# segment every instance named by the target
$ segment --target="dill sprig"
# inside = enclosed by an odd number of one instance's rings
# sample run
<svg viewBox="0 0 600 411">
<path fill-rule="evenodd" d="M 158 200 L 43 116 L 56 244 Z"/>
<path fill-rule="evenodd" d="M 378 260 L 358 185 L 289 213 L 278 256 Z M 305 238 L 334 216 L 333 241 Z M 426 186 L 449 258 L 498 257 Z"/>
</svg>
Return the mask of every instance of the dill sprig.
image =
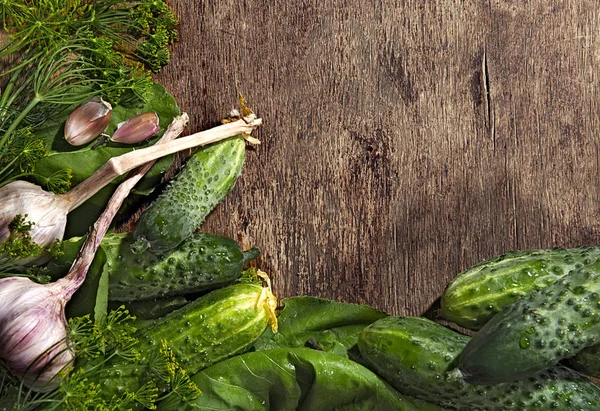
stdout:
<svg viewBox="0 0 600 411">
<path fill-rule="evenodd" d="M 33 241 L 30 233 L 31 229 L 35 223 L 27 220 L 27 215 L 22 215 L 18 214 L 8 225 L 9 235 L 0 245 L 0 278 L 14 276 L 25 276 L 38 283 L 47 283 L 50 279 L 47 273 L 48 269 L 42 266 L 34 265 L 29 266 L 18 263 L 24 259 L 31 258 L 36 260 L 45 254 L 53 258 L 59 258 L 63 253 L 59 241 L 55 240 L 51 245 L 46 248 L 42 247 Z"/>
<path fill-rule="evenodd" d="M 32 241 L 30 234 L 30 229 L 34 223 L 26 221 L 26 216 L 18 215 L 9 223 L 10 233 L 6 240 L 0 243 L 0 271 L 5 272 L 11 272 L 19 267 L 13 262 L 17 258 L 39 255 L 41 255 L 43 251 L 42 247 Z"/>
</svg>

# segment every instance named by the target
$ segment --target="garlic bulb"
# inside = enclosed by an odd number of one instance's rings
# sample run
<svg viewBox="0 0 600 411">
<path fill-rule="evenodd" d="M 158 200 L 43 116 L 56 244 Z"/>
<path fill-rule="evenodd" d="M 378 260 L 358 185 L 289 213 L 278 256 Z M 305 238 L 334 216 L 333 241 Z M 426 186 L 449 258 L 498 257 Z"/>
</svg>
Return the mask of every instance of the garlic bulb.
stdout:
<svg viewBox="0 0 600 411">
<path fill-rule="evenodd" d="M 62 239 L 64 234 L 67 220 L 64 198 L 45 191 L 37 185 L 24 181 L 13 181 L 0 188 L 0 242 L 6 240 L 10 234 L 9 225 L 14 219 L 17 214 L 25 216 L 27 221 L 35 222 L 29 233 L 33 242 L 44 248 L 48 247 L 57 239 Z M 24 259 L 20 264 L 28 264 L 34 262 L 39 264 L 44 262 L 46 258 L 42 256 L 41 258 L 35 257 Z"/>
<path fill-rule="evenodd" d="M 77 257 L 66 276 L 53 283 L 42 285 L 22 277 L 11 277 L 0 279 L 0 361 L 14 374 L 22 379 L 24 385 L 35 391 L 43 392 L 55 389 L 70 370 L 75 354 L 69 345 L 66 317 L 64 311 L 66 304 L 83 283 L 96 252 L 114 217 L 131 190 L 152 166 L 152 162 L 144 165 L 134 172 L 118 186 L 101 215 L 93 227 Z M 187 113 L 175 118 L 159 142 L 164 143 L 180 135 L 188 121 Z"/>
<path fill-rule="evenodd" d="M 24 277 L 8 277 L 0 280 L 0 362 L 24 381 L 25 385 L 37 391 L 50 391 L 58 385 L 61 372 L 67 372 L 74 358 L 74 354 L 67 344 L 67 324 L 64 312 L 65 301 L 64 297 L 66 284 L 59 282 L 48 284 L 38 284 Z"/>
</svg>

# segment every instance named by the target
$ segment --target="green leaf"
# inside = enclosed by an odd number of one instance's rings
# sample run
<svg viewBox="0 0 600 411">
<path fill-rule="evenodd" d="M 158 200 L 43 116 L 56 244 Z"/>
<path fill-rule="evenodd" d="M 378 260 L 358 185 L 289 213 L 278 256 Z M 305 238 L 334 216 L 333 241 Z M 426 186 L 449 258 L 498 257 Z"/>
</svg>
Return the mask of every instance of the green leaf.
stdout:
<svg viewBox="0 0 600 411">
<path fill-rule="evenodd" d="M 278 318 L 278 333 L 267 330 L 254 346 L 256 351 L 282 347 L 302 347 L 308 344 L 314 347 L 346 357 L 348 356 L 347 352 L 357 341 L 358 335 L 364 327 L 379 319 L 387 316 L 387 314 L 365 305 L 345 303 L 307 296 L 301 296 L 281 300 L 285 305 Z"/>
<path fill-rule="evenodd" d="M 185 404 L 176 396 L 171 396 L 159 404 L 158 410 L 192 410 L 194 406 L 204 409 L 217 410 L 296 410 L 303 411 L 326 410 L 420 410 L 421 406 L 413 403 L 412 399 L 400 394 L 366 368 L 348 359 L 329 353 L 303 348 L 277 349 L 243 354 L 220 362 L 194 375 L 191 379 L 203 393 L 191 405 Z"/>
<path fill-rule="evenodd" d="M 158 114 L 161 128 L 161 132 L 148 142 L 132 145 L 127 145 L 109 142 L 95 148 L 90 144 L 82 148 L 74 147 L 65 142 L 63 127 L 70 110 L 66 111 L 55 119 L 47 122 L 37 133 L 43 137 L 50 148 L 50 154 L 37 162 L 35 166 L 35 172 L 45 177 L 50 177 L 59 170 L 72 169 L 72 184 L 76 185 L 91 175 L 112 157 L 153 144 L 163 133 L 174 117 L 181 113 L 173 97 L 158 82 L 154 84 L 147 97 L 147 103 L 127 107 L 120 105 L 114 107 L 107 133 L 111 135 L 119 123 L 141 113 L 152 111 Z M 125 177 L 120 177 L 98 192 L 81 206 L 69 214 L 65 238 L 85 234 L 103 210 L 108 200 L 118 185 Z M 158 160 L 152 168 L 136 187 L 136 194 L 147 195 L 159 184 L 163 174 L 172 164 L 173 156 L 168 156 Z"/>
</svg>

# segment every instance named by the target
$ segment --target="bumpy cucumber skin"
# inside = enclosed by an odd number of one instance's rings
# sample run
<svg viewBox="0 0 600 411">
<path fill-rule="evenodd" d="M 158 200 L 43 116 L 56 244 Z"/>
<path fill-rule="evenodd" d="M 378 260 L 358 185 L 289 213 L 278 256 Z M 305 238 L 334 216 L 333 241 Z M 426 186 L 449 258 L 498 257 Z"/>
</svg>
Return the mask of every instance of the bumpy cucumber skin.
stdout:
<svg viewBox="0 0 600 411">
<path fill-rule="evenodd" d="M 463 327 L 473 330 L 478 330 L 496 314 L 510 305 L 520 298 L 554 283 L 564 275 L 600 259 L 600 247 L 580 247 L 569 249 L 558 249 L 514 251 L 483 262 L 461 273 L 449 284 L 442 297 L 441 302 L 442 313 L 445 318 Z"/>
<path fill-rule="evenodd" d="M 118 237 L 112 236 L 106 241 L 114 241 L 103 248 L 108 258 L 104 269 L 109 271 L 109 300 L 126 302 L 153 299 L 214 289 L 231 283 L 239 278 L 245 263 L 258 255 L 258 249 L 253 249 L 243 252 L 235 241 L 227 237 L 204 233 L 195 233 L 178 247 L 159 257 L 149 250 L 139 254 L 134 254 L 131 249 L 134 239 L 130 235 Z"/>
<path fill-rule="evenodd" d="M 581 351 L 574 357 L 569 360 L 569 366 L 574 369 L 586 375 L 593 377 L 600 378 L 600 345 L 596 345 L 586 348 Z"/>
<path fill-rule="evenodd" d="M 186 306 L 152 322 L 146 327 L 138 331 L 139 350 L 148 350 L 164 339 L 168 341 L 180 364 L 188 373 L 192 374 L 213 363 L 243 351 L 248 347 L 263 333 L 270 321 L 267 309 L 259 303 L 263 287 L 257 284 L 241 283 L 211 292 Z"/>
<path fill-rule="evenodd" d="M 543 410 L 550 409 L 575 411 L 576 410 L 600 410 L 600 389 L 573 371 L 565 367 L 555 367 L 529 378 L 510 383 L 487 386 L 479 386 L 468 384 L 456 368 L 458 357 L 470 338 L 427 319 L 415 317 L 387 317 L 367 326 L 360 335 L 358 345 L 365 364 L 398 390 L 403 393 L 453 409 L 486 410 Z"/>
<path fill-rule="evenodd" d="M 271 320 L 268 309 L 265 304 L 260 303 L 263 289 L 260 285 L 248 283 L 240 283 L 214 291 L 154 321 L 144 322 L 144 326 L 137 331 L 136 336 L 139 340 L 135 347 L 142 355 L 141 364 L 160 347 L 161 341 L 167 341 L 168 349 L 172 351 L 179 364 L 191 375 L 214 363 L 247 350 L 266 329 Z M 144 366 L 125 364 L 118 358 L 103 369 L 107 370 L 100 375 L 97 382 L 103 386 L 103 394 L 109 398 L 113 395 L 122 395 L 125 391 L 136 392 L 140 387 L 141 376 L 146 372 Z"/>
<path fill-rule="evenodd" d="M 554 284 L 518 301 L 495 316 L 473 337 L 461 355 L 459 367 L 468 381 L 474 384 L 491 384 L 511 381 L 532 375 L 539 371 L 556 364 L 563 359 L 572 357 L 584 348 L 597 344 L 600 338 L 600 262 L 596 262 L 564 277 Z"/>
<path fill-rule="evenodd" d="M 189 158 L 185 166 L 172 180 L 159 196 L 142 215 L 136 224 L 134 231 L 135 244 L 134 251 L 140 253 L 149 247 L 155 254 L 162 254 L 174 248 L 187 238 L 200 227 L 206 217 L 223 199 L 235 184 L 244 164 L 245 154 L 245 141 L 240 135 L 223 141 L 212 144 L 197 151 Z"/>
<path fill-rule="evenodd" d="M 145 301 L 202 291 L 215 289 L 231 283 L 239 278 L 245 263 L 257 257 L 260 251 L 256 248 L 242 252 L 239 245 L 233 240 L 227 237 L 206 233 L 195 233 L 177 248 L 162 256 L 157 256 L 149 250 L 139 254 L 134 254 L 130 247 L 134 240 L 131 233 L 110 233 L 105 236 L 82 288 L 76 293 L 72 302 L 87 308 L 87 312 L 79 311 L 77 315 L 83 315 L 93 310 L 95 294 L 98 286 L 91 284 L 105 270 L 109 275 L 109 300 L 118 302 Z M 83 237 L 64 241 L 61 245 L 64 254 L 51 261 L 48 266 L 50 274 L 53 278 L 59 279 L 67 273 L 83 242 Z M 91 306 L 85 302 L 84 297 L 91 301 Z"/>
</svg>

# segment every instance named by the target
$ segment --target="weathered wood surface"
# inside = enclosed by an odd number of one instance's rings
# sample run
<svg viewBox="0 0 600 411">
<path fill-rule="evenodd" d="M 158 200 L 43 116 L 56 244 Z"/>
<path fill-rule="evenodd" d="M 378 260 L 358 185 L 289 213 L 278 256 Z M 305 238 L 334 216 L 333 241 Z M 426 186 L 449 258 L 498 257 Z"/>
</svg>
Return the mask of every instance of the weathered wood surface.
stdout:
<svg viewBox="0 0 600 411">
<path fill-rule="evenodd" d="M 245 171 L 236 188 L 208 220 L 203 230 L 231 235 L 247 245 L 259 245 L 263 252 L 258 264 L 272 275 L 278 297 L 308 294 L 347 301 L 367 303 L 394 314 L 421 314 L 429 309 L 455 274 L 479 261 L 515 249 L 598 244 L 600 225 L 598 133 L 599 120 L 600 14 L 597 1 L 560 2 L 540 1 L 401 1 L 279 0 L 215 1 L 173 0 L 172 4 L 181 20 L 181 41 L 173 48 L 172 61 L 159 78 L 191 116 L 193 130 L 210 127 L 236 104 L 237 92 L 242 93 L 265 122 L 258 135 L 263 145 L 248 153 Z"/>
</svg>

